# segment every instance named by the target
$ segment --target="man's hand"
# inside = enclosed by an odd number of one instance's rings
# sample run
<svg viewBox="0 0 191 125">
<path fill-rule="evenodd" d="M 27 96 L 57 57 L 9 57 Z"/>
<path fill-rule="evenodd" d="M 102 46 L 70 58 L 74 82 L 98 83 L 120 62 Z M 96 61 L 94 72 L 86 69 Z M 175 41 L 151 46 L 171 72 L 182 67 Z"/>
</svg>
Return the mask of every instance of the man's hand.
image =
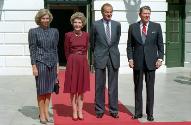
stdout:
<svg viewBox="0 0 191 125">
<path fill-rule="evenodd" d="M 157 70 L 162 64 L 162 60 L 158 59 L 156 63 L 156 65 L 155 63 Z"/>
<path fill-rule="evenodd" d="M 132 59 L 130 60 L 129 61 L 129 66 L 130 68 L 134 68 L 134 63 Z"/>
</svg>

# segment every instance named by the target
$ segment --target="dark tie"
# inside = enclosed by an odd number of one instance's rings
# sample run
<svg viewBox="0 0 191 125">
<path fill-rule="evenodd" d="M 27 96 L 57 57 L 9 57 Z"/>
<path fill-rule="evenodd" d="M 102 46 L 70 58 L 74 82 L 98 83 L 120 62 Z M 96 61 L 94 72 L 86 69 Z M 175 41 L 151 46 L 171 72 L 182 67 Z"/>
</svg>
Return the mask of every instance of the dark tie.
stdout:
<svg viewBox="0 0 191 125">
<path fill-rule="evenodd" d="M 143 45 L 145 42 L 147 34 L 146 29 L 146 24 L 143 24 L 142 31 L 142 37 Z"/>
<path fill-rule="evenodd" d="M 106 36 L 108 44 L 109 46 L 111 43 L 110 28 L 109 23 L 109 22 L 107 20 L 106 25 Z"/>
</svg>

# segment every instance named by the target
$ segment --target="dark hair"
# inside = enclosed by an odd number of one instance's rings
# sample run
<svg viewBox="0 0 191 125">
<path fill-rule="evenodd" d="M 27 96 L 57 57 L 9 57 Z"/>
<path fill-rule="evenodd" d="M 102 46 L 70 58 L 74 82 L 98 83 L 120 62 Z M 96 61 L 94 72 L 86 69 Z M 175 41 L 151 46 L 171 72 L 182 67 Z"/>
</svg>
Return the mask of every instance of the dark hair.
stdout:
<svg viewBox="0 0 191 125">
<path fill-rule="evenodd" d="M 148 6 L 142 6 L 139 10 L 139 14 L 141 14 L 143 10 L 149 10 L 151 13 L 151 8 Z"/>
<path fill-rule="evenodd" d="M 104 7 L 107 7 L 105 6 L 110 7 L 111 7 L 113 11 L 113 8 L 111 4 L 107 3 L 106 3 L 102 5 L 101 10 L 102 14 L 104 11 Z"/>
</svg>

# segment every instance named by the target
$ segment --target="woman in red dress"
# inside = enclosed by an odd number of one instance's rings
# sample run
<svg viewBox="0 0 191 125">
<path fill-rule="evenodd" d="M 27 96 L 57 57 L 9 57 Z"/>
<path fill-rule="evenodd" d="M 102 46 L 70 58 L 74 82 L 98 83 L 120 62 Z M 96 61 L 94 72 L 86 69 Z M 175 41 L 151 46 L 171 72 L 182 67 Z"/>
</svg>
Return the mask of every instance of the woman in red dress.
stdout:
<svg viewBox="0 0 191 125">
<path fill-rule="evenodd" d="M 73 120 L 84 120 L 82 111 L 83 105 L 83 100 L 84 92 L 89 91 L 90 89 L 90 85 L 89 68 L 87 56 L 88 45 L 89 41 L 89 35 L 87 32 L 83 32 L 82 29 L 85 25 L 86 23 L 86 19 L 83 13 L 79 12 L 76 12 L 76 13 L 72 15 L 70 20 L 72 25 L 73 25 L 74 30 L 65 34 L 65 39 L 64 44 L 65 54 L 67 61 L 65 76 L 64 91 L 66 93 L 70 93 L 71 97 L 71 101 L 73 109 Z"/>
</svg>

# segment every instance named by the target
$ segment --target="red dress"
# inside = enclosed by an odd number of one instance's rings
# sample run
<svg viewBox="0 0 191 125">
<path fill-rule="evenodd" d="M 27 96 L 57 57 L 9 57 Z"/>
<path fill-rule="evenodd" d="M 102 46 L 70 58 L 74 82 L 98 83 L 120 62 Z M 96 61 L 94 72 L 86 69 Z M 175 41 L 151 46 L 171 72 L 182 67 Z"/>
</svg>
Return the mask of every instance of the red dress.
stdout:
<svg viewBox="0 0 191 125">
<path fill-rule="evenodd" d="M 67 61 L 65 76 L 64 91 L 66 93 L 83 93 L 90 90 L 90 80 L 89 67 L 87 58 L 87 54 L 89 38 L 89 34 L 83 31 L 81 36 L 76 36 L 74 32 L 69 32 L 65 34 L 65 40 L 64 44 L 65 54 Z"/>
</svg>

